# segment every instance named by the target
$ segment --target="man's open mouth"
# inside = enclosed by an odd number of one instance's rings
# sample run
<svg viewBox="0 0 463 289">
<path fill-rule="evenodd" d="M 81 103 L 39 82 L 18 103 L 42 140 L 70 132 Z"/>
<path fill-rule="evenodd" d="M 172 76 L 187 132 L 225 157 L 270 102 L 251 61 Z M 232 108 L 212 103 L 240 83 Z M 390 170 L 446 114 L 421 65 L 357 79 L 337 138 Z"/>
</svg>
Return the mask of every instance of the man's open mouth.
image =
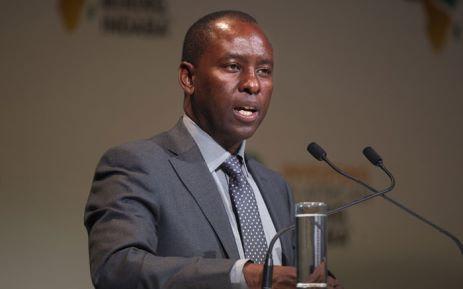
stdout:
<svg viewBox="0 0 463 289">
<path fill-rule="evenodd" d="M 250 106 L 240 106 L 233 109 L 239 114 L 245 117 L 247 117 L 252 116 L 256 111 L 257 113 L 257 108 Z"/>
</svg>

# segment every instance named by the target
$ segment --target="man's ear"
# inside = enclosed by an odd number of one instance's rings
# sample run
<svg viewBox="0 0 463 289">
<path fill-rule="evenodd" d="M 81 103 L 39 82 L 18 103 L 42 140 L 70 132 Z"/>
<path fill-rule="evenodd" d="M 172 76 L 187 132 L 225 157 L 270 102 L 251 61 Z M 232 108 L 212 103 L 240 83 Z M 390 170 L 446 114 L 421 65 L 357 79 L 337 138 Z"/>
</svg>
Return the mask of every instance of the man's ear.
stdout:
<svg viewBox="0 0 463 289">
<path fill-rule="evenodd" d="M 187 95 L 192 95 L 194 92 L 194 69 L 195 71 L 194 65 L 188 62 L 184 61 L 182 61 L 179 67 L 179 82 L 182 88 Z"/>
</svg>

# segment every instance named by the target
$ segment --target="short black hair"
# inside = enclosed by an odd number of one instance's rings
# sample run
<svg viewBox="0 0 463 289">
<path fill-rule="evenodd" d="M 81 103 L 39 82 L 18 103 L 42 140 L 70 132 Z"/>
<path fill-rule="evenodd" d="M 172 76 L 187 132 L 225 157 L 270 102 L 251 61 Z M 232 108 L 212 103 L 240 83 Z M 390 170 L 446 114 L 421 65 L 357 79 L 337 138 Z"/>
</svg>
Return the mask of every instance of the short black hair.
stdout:
<svg viewBox="0 0 463 289">
<path fill-rule="evenodd" d="M 217 20 L 227 18 L 241 21 L 247 23 L 258 24 L 255 18 L 248 14 L 240 11 L 232 10 L 224 10 L 211 13 L 204 16 L 191 25 L 186 34 L 184 39 L 182 53 L 182 60 L 190 63 L 195 64 L 204 51 L 210 36 L 209 33 L 212 31 L 211 24 Z"/>
</svg>

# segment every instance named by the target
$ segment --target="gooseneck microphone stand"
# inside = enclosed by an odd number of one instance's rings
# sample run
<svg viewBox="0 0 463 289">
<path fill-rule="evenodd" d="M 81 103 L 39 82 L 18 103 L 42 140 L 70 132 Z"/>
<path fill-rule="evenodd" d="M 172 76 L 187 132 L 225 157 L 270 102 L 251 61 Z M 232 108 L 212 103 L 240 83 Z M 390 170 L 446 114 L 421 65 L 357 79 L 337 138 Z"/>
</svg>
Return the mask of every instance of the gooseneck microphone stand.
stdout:
<svg viewBox="0 0 463 289">
<path fill-rule="evenodd" d="M 389 197 L 385 194 L 393 190 L 396 184 L 394 176 L 390 172 L 384 165 L 381 157 L 370 147 L 366 147 L 363 151 L 363 153 L 368 160 L 374 165 L 380 168 L 388 177 L 390 181 L 390 185 L 386 188 L 380 191 L 374 188 L 362 181 L 350 175 L 339 168 L 327 158 L 326 152 L 317 144 L 312 141 L 307 148 L 310 154 L 317 160 L 326 162 L 333 170 L 345 177 L 359 184 L 368 190 L 370 194 L 334 209 L 327 212 L 327 215 L 338 213 L 350 207 L 366 201 L 375 197 L 380 196 L 414 217 L 429 225 L 442 234 L 448 237 L 456 244 L 459 249 L 461 254 L 463 255 L 463 245 L 461 241 L 451 233 L 428 220 L 405 206 L 399 202 Z M 274 244 L 279 237 L 285 233 L 294 230 L 296 226 L 292 225 L 277 232 L 270 242 L 269 247 L 266 253 L 264 264 L 262 280 L 262 289 L 272 289 L 273 262 L 272 253 Z"/>
</svg>

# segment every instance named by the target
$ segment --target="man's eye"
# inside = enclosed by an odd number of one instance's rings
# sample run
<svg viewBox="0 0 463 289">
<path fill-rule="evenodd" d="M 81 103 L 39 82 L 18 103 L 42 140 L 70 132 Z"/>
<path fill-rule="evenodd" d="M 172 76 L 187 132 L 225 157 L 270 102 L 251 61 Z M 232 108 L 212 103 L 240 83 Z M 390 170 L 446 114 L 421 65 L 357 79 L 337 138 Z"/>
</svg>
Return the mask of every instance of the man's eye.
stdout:
<svg viewBox="0 0 463 289">
<path fill-rule="evenodd" d="M 257 70 L 257 74 L 264 76 L 268 76 L 272 75 L 272 70 L 269 68 L 262 68 Z"/>
<path fill-rule="evenodd" d="M 231 63 L 233 64 L 228 64 L 226 65 L 226 69 L 230 71 L 239 71 L 240 69 L 239 65 L 235 63 Z"/>
</svg>

